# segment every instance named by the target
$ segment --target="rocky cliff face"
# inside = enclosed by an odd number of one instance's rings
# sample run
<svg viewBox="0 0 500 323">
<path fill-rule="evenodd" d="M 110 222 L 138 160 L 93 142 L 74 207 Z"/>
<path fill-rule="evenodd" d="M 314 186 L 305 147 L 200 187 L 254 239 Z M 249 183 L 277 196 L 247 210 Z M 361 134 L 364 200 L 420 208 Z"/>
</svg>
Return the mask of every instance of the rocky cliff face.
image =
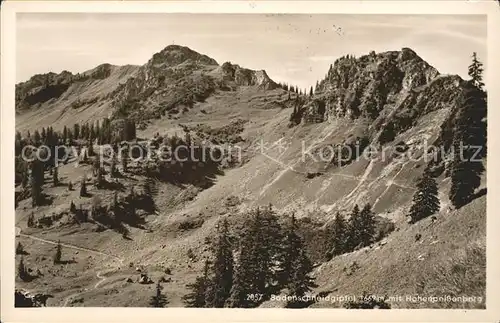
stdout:
<svg viewBox="0 0 500 323">
<path fill-rule="evenodd" d="M 381 144 L 393 140 L 396 134 L 403 132 L 415 125 L 419 118 L 431 112 L 441 109 L 450 109 L 457 105 L 457 101 L 463 88 L 464 82 L 458 75 L 440 75 L 438 71 L 422 59 L 412 49 L 404 48 L 400 51 L 394 51 L 379 53 L 372 52 L 368 55 L 358 58 L 347 56 L 337 59 L 330 68 L 325 78 L 318 85 L 314 96 L 308 100 L 302 107 L 302 121 L 306 123 L 322 122 L 346 117 L 352 120 L 360 118 L 370 120 L 373 124 L 371 128 L 371 136 L 382 135 Z"/>
</svg>

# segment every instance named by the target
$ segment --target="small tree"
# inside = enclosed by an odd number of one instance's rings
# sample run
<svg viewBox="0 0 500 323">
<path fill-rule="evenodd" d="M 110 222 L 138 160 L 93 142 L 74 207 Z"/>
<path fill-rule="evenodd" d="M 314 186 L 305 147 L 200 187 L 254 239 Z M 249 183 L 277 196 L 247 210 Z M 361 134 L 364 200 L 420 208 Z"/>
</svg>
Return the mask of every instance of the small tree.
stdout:
<svg viewBox="0 0 500 323">
<path fill-rule="evenodd" d="M 69 181 L 68 184 L 68 190 L 71 191 L 73 190 L 73 186 L 71 181 Z"/>
<path fill-rule="evenodd" d="M 24 281 L 28 280 L 29 276 L 29 274 L 24 263 L 24 260 L 22 256 L 21 258 L 18 267 L 18 277 L 23 281 Z"/>
<path fill-rule="evenodd" d="M 413 203 L 410 209 L 409 215 L 411 219 L 411 223 L 414 223 L 439 211 L 440 207 L 440 202 L 438 196 L 438 188 L 435 179 L 431 177 L 430 172 L 426 169 L 423 175 L 419 180 L 417 184 L 417 190 L 413 197 Z"/>
<path fill-rule="evenodd" d="M 27 226 L 30 227 L 34 227 L 34 221 L 35 219 L 33 211 L 28 217 L 27 222 Z"/>
<path fill-rule="evenodd" d="M 332 233 L 332 241 L 331 256 L 337 256 L 347 251 L 347 242 L 348 244 L 347 237 L 347 223 L 343 215 L 339 211 L 335 217 L 333 224 Z"/>
<path fill-rule="evenodd" d="M 58 172 L 58 167 L 56 166 L 54 167 L 53 176 L 53 183 L 54 187 L 58 186 L 59 185 Z"/>
<path fill-rule="evenodd" d="M 162 293 L 162 287 L 159 281 L 156 286 L 156 293 L 151 298 L 149 304 L 152 307 L 162 308 L 169 303 L 168 302 L 167 297 L 163 294 Z"/>
<path fill-rule="evenodd" d="M 202 276 L 196 278 L 195 282 L 186 286 L 191 292 L 186 295 L 182 297 L 182 299 L 186 305 L 186 307 L 201 308 L 205 307 L 206 303 L 205 300 L 205 296 L 207 288 L 208 281 L 209 279 L 208 275 L 209 269 L 209 264 L 207 259 L 204 264 L 204 271 Z"/>
<path fill-rule="evenodd" d="M 56 264 L 60 263 L 61 262 L 62 252 L 62 247 L 60 243 L 60 241 L 59 240 L 56 248 L 56 252 L 53 259 L 53 263 Z"/>
<path fill-rule="evenodd" d="M 74 214 L 76 213 L 76 207 L 73 201 L 71 201 L 70 206 L 70 212 Z"/>
<path fill-rule="evenodd" d="M 373 241 L 375 233 L 375 215 L 371 209 L 371 204 L 366 204 L 364 208 L 361 210 L 360 215 L 361 225 L 359 235 L 362 248 L 363 247 L 370 245 Z"/>
<path fill-rule="evenodd" d="M 26 253 L 23 246 L 19 241 L 16 247 L 16 255 L 22 255 L 26 254 Z"/>
<path fill-rule="evenodd" d="M 82 197 L 86 197 L 87 195 L 86 182 L 86 178 L 85 175 L 82 179 L 80 190 L 80 196 Z"/>
<path fill-rule="evenodd" d="M 472 81 L 474 85 L 480 89 L 482 89 L 484 85 L 483 81 L 482 83 L 483 77 L 483 63 L 478 60 L 476 52 L 473 52 L 472 57 L 472 62 L 470 66 L 469 64 L 468 70 L 468 74 L 471 78 Z"/>
</svg>

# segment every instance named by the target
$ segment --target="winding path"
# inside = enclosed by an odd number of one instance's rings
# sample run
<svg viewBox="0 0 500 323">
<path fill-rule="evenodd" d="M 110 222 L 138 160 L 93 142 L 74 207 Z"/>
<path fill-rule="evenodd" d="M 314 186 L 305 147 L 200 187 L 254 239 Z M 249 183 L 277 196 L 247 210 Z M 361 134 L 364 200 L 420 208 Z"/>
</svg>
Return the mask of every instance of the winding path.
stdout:
<svg viewBox="0 0 500 323">
<path fill-rule="evenodd" d="M 95 254 L 112 258 L 114 260 L 118 261 L 117 268 L 124 263 L 125 259 L 106 253 L 93 249 L 87 248 L 65 243 L 60 243 L 61 246 L 72 249 L 76 250 L 83 251 Z M 58 242 L 37 237 L 32 235 L 26 234 L 21 233 L 21 228 L 16 227 L 16 236 L 20 236 L 45 243 L 54 245 L 58 245 Z M 101 275 L 102 271 L 97 271 L 96 276 L 99 280 L 94 286 L 92 290 L 98 288 L 107 278 Z M 66 306 L 70 300 L 79 295 L 88 291 L 88 289 L 84 289 L 83 291 L 76 293 L 70 295 L 66 297 L 62 307 Z M 107 271 L 113 271 L 116 268 L 112 268 Z"/>
</svg>

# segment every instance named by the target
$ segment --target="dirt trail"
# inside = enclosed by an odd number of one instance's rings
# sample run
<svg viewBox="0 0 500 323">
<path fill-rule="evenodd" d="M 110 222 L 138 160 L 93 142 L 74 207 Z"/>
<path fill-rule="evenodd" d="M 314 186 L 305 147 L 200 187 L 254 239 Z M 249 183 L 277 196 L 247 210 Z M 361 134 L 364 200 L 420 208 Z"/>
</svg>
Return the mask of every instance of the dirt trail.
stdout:
<svg viewBox="0 0 500 323">
<path fill-rule="evenodd" d="M 68 248 L 91 253 L 97 254 L 102 256 L 109 257 L 118 262 L 108 270 L 106 271 L 110 272 L 123 265 L 125 259 L 93 249 L 81 247 L 75 245 L 64 243 L 60 243 L 61 246 Z M 26 234 L 21 233 L 21 229 L 18 227 L 16 227 L 16 235 L 28 238 L 34 240 L 54 245 L 58 245 L 58 242 L 37 237 L 32 235 Z M 88 288 L 84 290 L 70 295 L 66 297 L 62 307 L 64 307 L 75 297 L 89 291 Z M 92 289 L 97 289 L 107 278 L 101 275 L 102 269 L 96 273 L 96 276 L 99 280 Z"/>
</svg>

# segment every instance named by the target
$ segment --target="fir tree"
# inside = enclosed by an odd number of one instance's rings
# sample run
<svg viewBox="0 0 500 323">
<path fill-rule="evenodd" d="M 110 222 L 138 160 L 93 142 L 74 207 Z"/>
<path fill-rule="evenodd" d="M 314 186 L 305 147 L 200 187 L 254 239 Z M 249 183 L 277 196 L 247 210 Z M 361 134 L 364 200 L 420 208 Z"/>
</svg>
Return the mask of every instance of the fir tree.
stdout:
<svg viewBox="0 0 500 323">
<path fill-rule="evenodd" d="M 331 256 L 337 256 L 346 252 L 348 248 L 347 243 L 348 234 L 347 229 L 347 223 L 343 215 L 338 211 L 333 222 L 332 235 L 332 241 Z"/>
<path fill-rule="evenodd" d="M 357 204 L 356 204 L 353 209 L 350 215 L 350 217 L 348 223 L 347 246 L 347 250 L 351 251 L 355 249 L 360 243 L 359 231 L 357 228 L 359 225 L 359 208 Z"/>
<path fill-rule="evenodd" d="M 31 182 L 32 202 L 32 206 L 39 206 L 42 201 L 42 187 L 44 180 L 44 166 L 42 162 L 36 159 L 31 162 Z"/>
<path fill-rule="evenodd" d="M 86 181 L 85 175 L 82 179 L 81 184 L 80 191 L 80 195 L 81 197 L 85 197 L 87 196 Z"/>
<path fill-rule="evenodd" d="M 28 217 L 27 222 L 27 226 L 30 227 L 34 227 L 34 221 L 35 219 L 33 211 Z"/>
<path fill-rule="evenodd" d="M 122 169 L 123 173 L 127 172 L 127 166 L 128 166 L 127 162 L 128 162 L 127 158 L 127 154 L 124 152 L 121 157 L 121 159 Z"/>
<path fill-rule="evenodd" d="M 64 125 L 62 137 L 64 145 L 65 143 L 66 145 L 66 141 L 68 140 L 68 128 L 65 126 Z"/>
<path fill-rule="evenodd" d="M 16 255 L 22 255 L 26 254 L 26 253 L 23 246 L 19 241 L 16 247 Z"/>
<path fill-rule="evenodd" d="M 469 83 L 466 88 L 463 98 L 463 103 L 457 115 L 454 130 L 452 145 L 452 149 L 453 159 L 451 165 L 451 186 L 449 196 L 452 203 L 457 209 L 466 204 L 472 199 L 476 188 L 480 187 L 481 179 L 481 175 L 484 170 L 484 166 L 481 158 L 486 155 L 486 125 L 483 119 L 486 115 L 486 97 L 485 93 L 473 84 Z"/>
<path fill-rule="evenodd" d="M 103 167 L 99 167 L 97 170 L 97 175 L 95 181 L 95 187 L 98 188 L 102 188 L 104 183 Z"/>
<path fill-rule="evenodd" d="M 440 207 L 440 202 L 438 196 L 438 189 L 437 184 L 434 178 L 432 178 L 427 168 L 423 175 L 419 180 L 417 184 L 417 190 L 413 197 L 413 203 L 410 209 L 409 215 L 411 219 L 411 223 L 414 223 L 439 211 Z"/>
<path fill-rule="evenodd" d="M 312 264 L 306 253 L 304 244 L 301 238 L 297 235 L 296 231 L 298 229 L 294 215 L 292 215 L 291 222 L 288 229 L 285 240 L 285 256 L 282 264 L 284 269 L 285 278 L 283 282 L 289 294 L 287 295 L 298 298 L 287 303 L 287 307 L 292 308 L 300 308 L 305 306 L 307 303 L 299 299 L 312 289 L 311 288 L 316 287 L 314 280 L 310 275 L 312 268 Z"/>
<path fill-rule="evenodd" d="M 58 172 L 58 167 L 56 167 L 58 166 L 54 167 L 53 176 L 53 183 L 54 187 L 58 186 L 59 185 Z"/>
<path fill-rule="evenodd" d="M 207 260 L 206 260 L 204 265 L 204 269 L 202 277 L 197 277 L 194 283 L 190 284 L 186 286 L 191 292 L 182 297 L 183 302 L 186 304 L 186 307 L 198 308 L 202 308 L 206 306 L 205 299 L 206 291 L 209 278 L 208 276 L 209 270 L 209 264 Z"/>
<path fill-rule="evenodd" d="M 212 248 L 214 254 L 213 269 L 212 267 L 213 276 L 209 284 L 209 291 L 208 298 L 206 301 L 208 307 L 214 307 L 219 308 L 224 307 L 226 300 L 229 298 L 232 284 L 234 267 L 231 241 L 228 222 L 225 218 L 219 225 L 216 240 Z"/>
<path fill-rule="evenodd" d="M 22 256 L 21 258 L 18 267 L 18 277 L 23 281 L 25 281 L 29 279 L 29 274 L 24 263 L 24 260 Z"/>
<path fill-rule="evenodd" d="M 71 201 L 70 206 L 70 212 L 74 214 L 76 213 L 76 207 L 73 201 Z"/>
<path fill-rule="evenodd" d="M 476 52 L 473 52 L 472 57 L 472 62 L 470 66 L 469 64 L 468 71 L 468 75 L 470 76 L 473 83 L 477 88 L 482 89 L 484 85 L 483 81 L 482 83 L 483 77 L 483 63 L 478 60 Z"/>
<path fill-rule="evenodd" d="M 358 228 L 361 245 L 363 247 L 370 245 L 373 241 L 375 233 L 375 214 L 372 212 L 370 204 L 366 204 L 364 208 L 361 210 L 359 218 L 360 218 L 360 224 Z"/>
<path fill-rule="evenodd" d="M 282 285 L 286 285 L 290 283 L 293 276 L 295 270 L 294 265 L 301 247 L 302 247 L 302 243 L 301 239 L 296 232 L 298 228 L 294 214 L 292 214 L 290 222 L 286 230 L 283 241 L 283 245 L 280 262 L 280 282 Z"/>
<path fill-rule="evenodd" d="M 56 248 L 56 252 L 53 259 L 54 264 L 57 264 L 61 262 L 62 252 L 62 247 L 60 243 L 60 241 L 59 240 Z"/>
<path fill-rule="evenodd" d="M 151 307 L 161 308 L 165 307 L 168 303 L 167 297 L 163 294 L 162 295 L 162 290 L 163 288 L 160 283 L 159 281 L 156 286 L 156 290 L 155 295 L 152 296 L 150 300 L 149 305 L 151 305 Z"/>
</svg>

